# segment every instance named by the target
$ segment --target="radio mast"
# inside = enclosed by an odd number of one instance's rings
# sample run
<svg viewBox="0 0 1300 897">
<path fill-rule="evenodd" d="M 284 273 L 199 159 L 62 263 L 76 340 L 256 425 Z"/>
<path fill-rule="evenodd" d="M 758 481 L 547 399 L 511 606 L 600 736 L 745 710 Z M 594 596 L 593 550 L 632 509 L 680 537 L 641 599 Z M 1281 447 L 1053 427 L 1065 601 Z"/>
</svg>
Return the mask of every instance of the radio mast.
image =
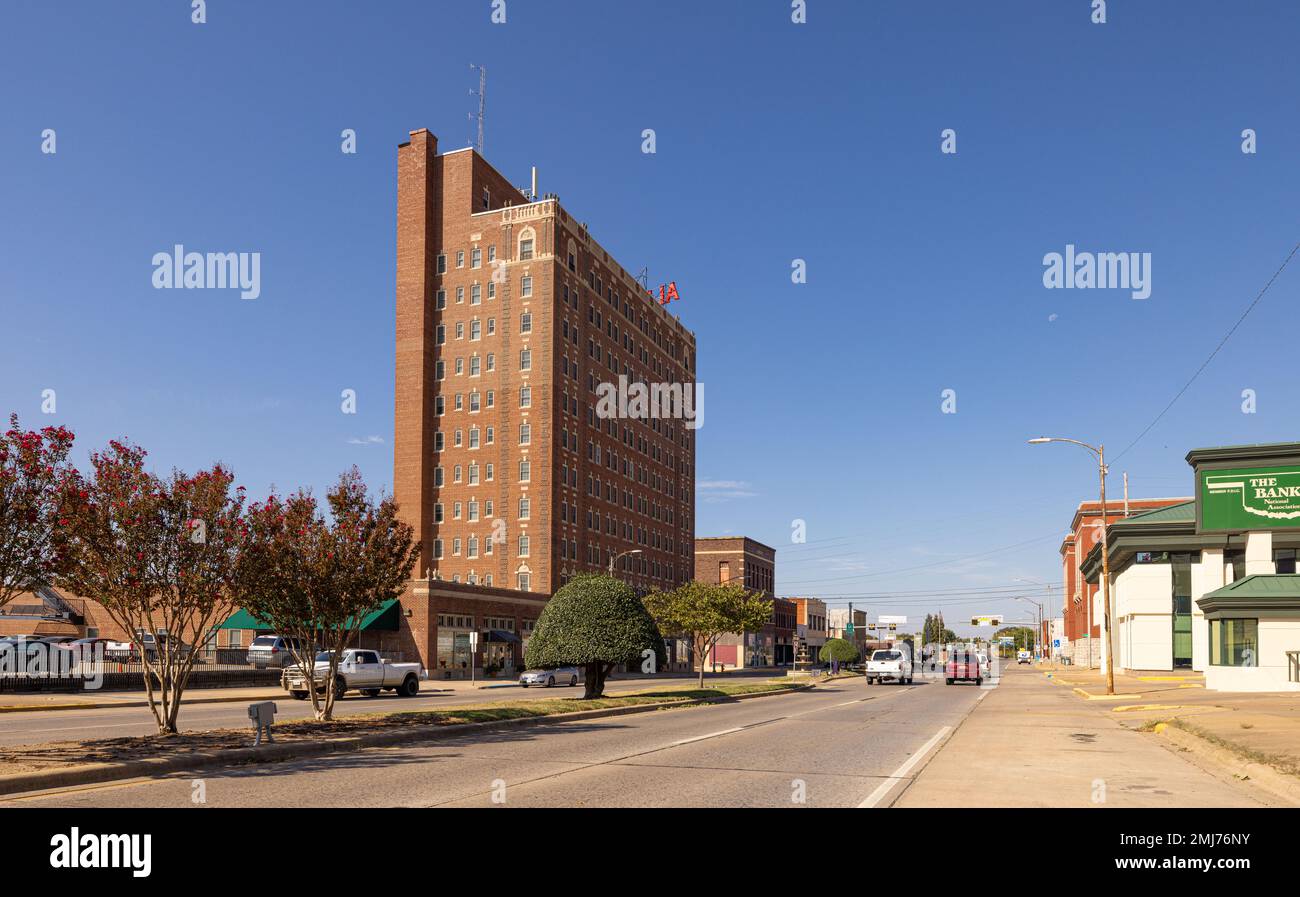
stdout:
<svg viewBox="0 0 1300 897">
<path fill-rule="evenodd" d="M 486 69 L 483 65 L 470 64 L 470 69 L 479 71 L 479 86 L 477 91 L 470 90 L 469 95 L 478 97 L 478 114 L 468 113 L 469 119 L 477 121 L 477 152 L 483 156 L 484 144 L 485 100 L 486 84 Z"/>
</svg>

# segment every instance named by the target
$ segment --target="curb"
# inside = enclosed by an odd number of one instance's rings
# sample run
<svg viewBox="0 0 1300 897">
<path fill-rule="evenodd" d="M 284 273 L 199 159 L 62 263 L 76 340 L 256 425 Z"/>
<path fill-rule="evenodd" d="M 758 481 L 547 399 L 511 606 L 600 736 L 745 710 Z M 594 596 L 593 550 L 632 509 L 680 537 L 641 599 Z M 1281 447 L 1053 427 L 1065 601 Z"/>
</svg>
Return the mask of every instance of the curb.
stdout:
<svg viewBox="0 0 1300 897">
<path fill-rule="evenodd" d="M 1085 700 L 1094 701 L 1101 701 L 1139 699 L 1144 696 L 1140 693 L 1135 693 L 1117 694 L 1109 695 L 1105 694 L 1095 695 L 1082 689 L 1077 687 L 1072 689 L 1074 693 Z"/>
<path fill-rule="evenodd" d="M 126 708 L 145 708 L 149 706 L 147 700 L 138 701 L 68 703 L 25 706 L 21 705 L 0 705 L 0 714 L 13 713 L 78 710 Z M 289 696 L 282 689 L 259 696 L 225 696 L 188 699 L 182 701 L 182 706 L 202 704 L 250 702 L 285 699 Z M 421 688 L 420 694 L 431 694 L 454 693 L 453 689 Z"/>
<path fill-rule="evenodd" d="M 695 700 L 676 700 L 514 719 L 433 726 L 302 743 L 273 743 L 259 747 L 237 748 L 197 753 L 179 757 L 110 763 L 89 764 L 63 769 L 0 776 L 0 796 L 78 785 L 92 784 L 258 761 L 270 762 L 322 756 L 370 748 L 433 740 L 448 736 L 554 722 L 564 722 L 611 717 L 668 709 L 716 704 L 812 690 L 814 686 L 803 685 L 773 691 Z"/>
</svg>

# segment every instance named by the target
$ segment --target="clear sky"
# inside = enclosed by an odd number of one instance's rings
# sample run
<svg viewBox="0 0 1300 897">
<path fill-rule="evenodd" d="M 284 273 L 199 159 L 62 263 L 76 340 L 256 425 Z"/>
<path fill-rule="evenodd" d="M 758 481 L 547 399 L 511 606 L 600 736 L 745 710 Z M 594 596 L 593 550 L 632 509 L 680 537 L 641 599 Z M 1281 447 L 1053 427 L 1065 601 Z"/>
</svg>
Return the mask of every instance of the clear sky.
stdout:
<svg viewBox="0 0 1300 897">
<path fill-rule="evenodd" d="M 1300 8 L 1291 2 L 1111 1 L 1105 24 L 1092 24 L 1090 0 L 1004 0 L 994 3 L 807 0 L 807 24 L 792 24 L 789 0 L 506 0 L 506 24 L 493 24 L 491 0 L 379 3 L 210 0 L 205 24 L 192 24 L 189 1 L 10 3 L 0 25 L 0 408 L 30 425 L 64 422 L 78 433 L 78 460 L 114 436 L 137 440 L 161 468 L 228 462 L 252 493 L 326 484 L 353 462 L 377 488 L 392 482 L 395 150 L 413 128 L 430 127 L 446 150 L 468 144 L 476 63 L 488 67 L 486 157 L 522 185 L 537 164 L 542 192 L 554 192 L 630 270 L 677 283 L 683 298 L 672 308 L 697 335 L 706 417 L 698 439 L 697 533 L 750 535 L 778 549 L 778 592 L 864 602 L 872 613 L 1012 612 L 1022 604 L 952 590 L 1017 589 L 1020 579 L 1060 582 L 1059 545 L 1076 503 L 1097 491 L 1091 456 L 1070 446 L 1026 446 L 1040 432 L 1107 443 L 1115 497 L 1128 470 L 1133 496 L 1190 495 L 1189 447 L 1300 438 L 1293 324 L 1300 263 L 1287 270 L 1179 402 L 1137 445 L 1120 455 L 1198 369 L 1300 238 L 1296 224 Z M 179 243 L 193 250 L 261 252 L 261 294 L 152 288 L 152 256 Z M 1073 244 L 1081 251 L 1151 253 L 1149 299 L 1118 289 L 1045 289 L 1043 257 Z M 807 260 L 807 283 L 791 283 L 792 259 Z M 340 152 L 342 129 L 356 130 L 357 153 Z M 357 414 L 340 412 L 342 390 L 356 390 Z M 956 154 L 941 153 L 941 131 L 956 131 Z M 644 128 L 656 130 L 657 153 L 641 152 Z M 45 389 L 56 390 L 57 413 L 41 414 Z M 1257 412 L 1242 413 L 1242 390 L 1255 389 Z M 806 521 L 806 544 L 791 544 L 793 521 Z M 1245 128 L 1257 132 L 1257 153 L 1241 152 Z M 956 391 L 956 414 L 941 413 L 944 389 Z M 54 129 L 56 153 L 42 153 L 43 130 Z"/>
</svg>

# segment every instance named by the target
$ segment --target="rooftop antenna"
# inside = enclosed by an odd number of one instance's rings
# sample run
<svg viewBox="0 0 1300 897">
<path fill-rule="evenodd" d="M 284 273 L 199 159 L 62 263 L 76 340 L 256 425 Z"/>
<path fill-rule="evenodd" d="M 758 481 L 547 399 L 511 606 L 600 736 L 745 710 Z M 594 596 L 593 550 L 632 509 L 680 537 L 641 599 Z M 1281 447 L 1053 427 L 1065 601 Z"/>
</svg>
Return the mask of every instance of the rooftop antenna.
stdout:
<svg viewBox="0 0 1300 897">
<path fill-rule="evenodd" d="M 640 272 L 636 275 L 635 279 L 642 285 L 643 289 L 648 290 L 648 267 L 643 267 Z"/>
<path fill-rule="evenodd" d="M 470 64 L 470 69 L 479 71 L 479 86 L 477 91 L 470 90 L 469 95 L 478 97 L 478 114 L 468 113 L 468 119 L 477 121 L 477 152 L 483 156 L 484 146 L 485 98 L 486 86 L 486 69 L 483 65 Z"/>
</svg>

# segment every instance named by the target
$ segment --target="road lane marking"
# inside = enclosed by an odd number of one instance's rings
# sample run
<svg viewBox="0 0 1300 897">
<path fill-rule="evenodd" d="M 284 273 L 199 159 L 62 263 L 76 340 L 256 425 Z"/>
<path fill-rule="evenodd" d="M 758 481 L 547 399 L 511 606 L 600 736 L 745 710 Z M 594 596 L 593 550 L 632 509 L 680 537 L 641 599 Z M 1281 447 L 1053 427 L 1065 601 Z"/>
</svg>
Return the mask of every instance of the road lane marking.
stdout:
<svg viewBox="0 0 1300 897">
<path fill-rule="evenodd" d="M 684 739 L 672 742 L 672 745 L 681 745 L 713 738 L 742 731 L 745 727 L 736 727 L 707 734 Z"/>
<path fill-rule="evenodd" d="M 872 808 L 876 806 L 942 739 L 952 731 L 952 727 L 946 725 L 928 741 L 910 758 L 904 763 L 892 774 L 869 796 L 859 804 L 857 808 Z"/>
</svg>

